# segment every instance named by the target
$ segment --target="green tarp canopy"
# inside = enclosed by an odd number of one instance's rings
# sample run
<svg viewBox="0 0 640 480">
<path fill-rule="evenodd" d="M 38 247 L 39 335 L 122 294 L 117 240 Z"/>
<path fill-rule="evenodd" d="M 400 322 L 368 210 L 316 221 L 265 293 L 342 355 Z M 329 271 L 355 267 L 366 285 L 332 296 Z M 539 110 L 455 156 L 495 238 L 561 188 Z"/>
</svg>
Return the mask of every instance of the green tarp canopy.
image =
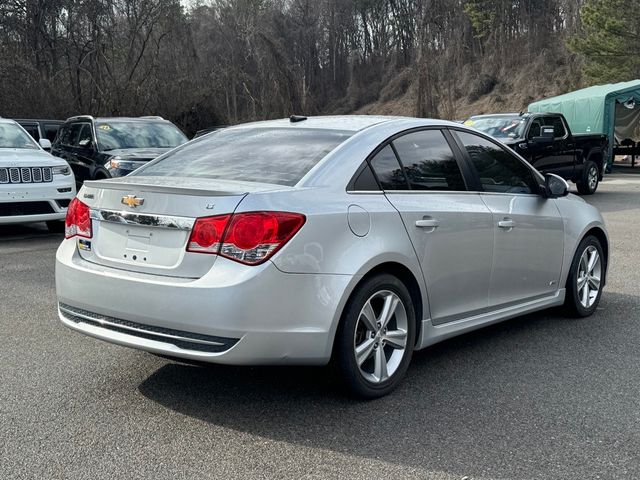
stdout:
<svg viewBox="0 0 640 480">
<path fill-rule="evenodd" d="M 532 103 L 528 108 L 528 112 L 546 112 L 561 113 L 565 116 L 573 134 L 588 133 L 599 133 L 606 134 L 609 139 L 609 149 L 607 157 L 610 166 L 613 161 L 613 154 L 614 138 L 621 140 L 625 138 L 639 139 L 633 137 L 638 131 L 637 127 L 640 120 L 640 80 L 594 86 Z"/>
</svg>

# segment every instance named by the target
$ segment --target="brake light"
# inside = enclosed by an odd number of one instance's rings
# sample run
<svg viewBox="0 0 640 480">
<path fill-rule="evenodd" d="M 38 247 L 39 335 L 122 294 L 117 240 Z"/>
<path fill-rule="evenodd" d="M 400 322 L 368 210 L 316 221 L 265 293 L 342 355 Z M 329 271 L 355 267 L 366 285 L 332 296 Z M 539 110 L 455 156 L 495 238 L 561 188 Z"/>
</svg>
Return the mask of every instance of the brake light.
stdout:
<svg viewBox="0 0 640 480">
<path fill-rule="evenodd" d="M 218 254 L 238 262 L 250 265 L 256 265 L 262 263 L 272 256 L 290 240 L 304 224 L 306 219 L 302 214 L 283 212 L 249 212 L 232 215 L 200 218 L 196 220 L 186 249 L 191 252 Z"/>
<path fill-rule="evenodd" d="M 217 254 L 219 251 L 223 234 L 226 226 L 231 215 L 221 215 L 221 216 L 198 218 L 193 227 L 188 244 L 187 249 L 188 252 Z"/>
<path fill-rule="evenodd" d="M 70 203 L 68 207 L 65 222 L 65 238 L 69 239 L 75 236 L 90 238 L 92 237 L 92 228 L 90 214 L 90 210 L 88 206 L 80 201 L 76 197 Z"/>
</svg>

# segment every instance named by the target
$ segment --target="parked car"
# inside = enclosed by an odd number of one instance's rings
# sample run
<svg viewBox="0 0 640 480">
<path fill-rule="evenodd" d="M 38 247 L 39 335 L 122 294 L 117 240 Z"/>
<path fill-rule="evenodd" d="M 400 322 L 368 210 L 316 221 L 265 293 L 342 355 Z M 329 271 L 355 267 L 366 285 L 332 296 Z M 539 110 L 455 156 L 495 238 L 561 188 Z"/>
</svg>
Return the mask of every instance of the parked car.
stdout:
<svg viewBox="0 0 640 480">
<path fill-rule="evenodd" d="M 170 357 L 225 364 L 326 364 L 333 357 L 344 383 L 357 394 L 369 398 L 384 395 L 397 386 L 411 360 L 412 352 L 453 336 L 529 312 L 565 304 L 576 316 L 590 316 L 598 305 L 606 279 L 609 245 L 603 219 L 596 209 L 568 191 L 568 184 L 555 174 L 541 175 L 517 154 L 491 137 L 456 123 L 436 120 L 366 116 L 341 116 L 261 122 L 237 126 L 189 142 L 124 178 L 87 182 L 69 208 L 65 237 L 56 254 L 56 280 L 60 319 L 67 327 L 100 339 Z M 118 291 L 118 301 L 104 292 Z"/>
<path fill-rule="evenodd" d="M 172 123 L 159 117 L 145 117 L 127 118 L 123 117 L 99 118 L 84 115 L 69 118 L 61 128 L 52 148 L 52 154 L 65 159 L 74 171 L 78 185 L 87 180 L 94 180 L 127 175 L 143 164 L 187 141 L 186 136 Z"/>
<path fill-rule="evenodd" d="M 569 125 L 562 114 L 546 113 L 530 113 L 516 114 L 505 114 L 479 115 L 470 118 L 465 123 L 500 140 L 517 152 L 542 173 L 553 173 L 575 183 L 580 194 L 587 195 L 595 192 L 603 176 L 606 163 L 605 158 L 608 142 L 607 136 L 600 134 L 586 134 L 572 135 Z"/>
<path fill-rule="evenodd" d="M 15 121 L 21 125 L 38 143 L 42 139 L 47 139 L 51 144 L 54 140 L 60 127 L 65 121 L 58 120 L 30 119 L 15 119 Z M 50 145 L 44 150 L 50 150 L 51 146 Z"/>
<path fill-rule="evenodd" d="M 44 151 L 43 147 L 50 146 L 49 139 L 41 139 L 39 145 L 16 121 L 0 118 L 0 224 L 38 222 L 45 221 L 49 230 L 60 232 L 64 229 L 64 219 L 70 202 L 76 194 L 74 177 L 68 164 L 63 160 L 55 157 Z"/>
</svg>

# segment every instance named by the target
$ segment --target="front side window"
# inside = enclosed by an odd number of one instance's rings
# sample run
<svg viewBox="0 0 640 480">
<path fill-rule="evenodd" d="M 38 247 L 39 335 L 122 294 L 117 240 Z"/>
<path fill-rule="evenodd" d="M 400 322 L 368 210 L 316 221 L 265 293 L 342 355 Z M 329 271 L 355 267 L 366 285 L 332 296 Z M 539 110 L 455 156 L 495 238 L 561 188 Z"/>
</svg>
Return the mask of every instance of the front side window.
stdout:
<svg viewBox="0 0 640 480">
<path fill-rule="evenodd" d="M 536 137 L 540 137 L 542 134 L 542 123 L 541 119 L 534 119 L 532 122 L 529 130 L 528 139 L 532 139 Z"/>
<path fill-rule="evenodd" d="M 79 133 L 77 145 L 82 148 L 90 148 L 92 141 L 91 124 L 83 124 L 83 125 Z"/>
<path fill-rule="evenodd" d="M 404 173 L 391 146 L 387 145 L 371 159 L 370 163 L 381 185 L 384 190 L 408 190 L 408 184 Z"/>
<path fill-rule="evenodd" d="M 147 148 L 173 148 L 187 142 L 185 135 L 174 125 L 168 122 L 130 121 L 114 121 L 96 122 L 96 133 L 99 149 L 105 151 L 120 149 Z"/>
<path fill-rule="evenodd" d="M 301 128 L 249 128 L 224 129 L 199 138 L 138 169 L 130 175 L 190 177 L 268 183 L 291 186 L 299 182 L 304 175 L 331 151 L 350 137 L 353 133 L 348 131 Z"/>
<path fill-rule="evenodd" d="M 461 191 L 466 190 L 463 176 L 453 153 L 441 130 L 425 130 L 407 134 L 397 139 L 392 142 L 397 152 L 409 182 L 410 188 L 414 190 Z"/>
<path fill-rule="evenodd" d="M 12 123 L 0 123 L 0 148 L 21 149 L 38 149 L 38 146 L 30 135 L 17 125 Z"/>
<path fill-rule="evenodd" d="M 470 157 L 472 163 L 479 176 L 482 187 L 485 192 L 531 194 L 538 193 L 539 185 L 532 171 L 517 158 L 504 148 L 486 139 L 474 134 L 457 131 L 458 135 Z"/>
</svg>

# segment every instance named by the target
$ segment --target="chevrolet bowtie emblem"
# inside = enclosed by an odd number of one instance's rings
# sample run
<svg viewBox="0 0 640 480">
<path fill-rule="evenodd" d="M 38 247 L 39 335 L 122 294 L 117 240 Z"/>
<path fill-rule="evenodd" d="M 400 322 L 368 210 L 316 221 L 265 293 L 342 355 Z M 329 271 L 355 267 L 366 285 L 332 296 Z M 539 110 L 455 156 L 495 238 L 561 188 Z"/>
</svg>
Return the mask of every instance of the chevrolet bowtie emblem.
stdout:
<svg viewBox="0 0 640 480">
<path fill-rule="evenodd" d="M 142 198 L 138 198 L 134 195 L 127 195 L 123 197 L 122 196 L 121 203 L 130 207 L 135 207 L 143 205 L 144 201 L 144 199 Z"/>
</svg>

